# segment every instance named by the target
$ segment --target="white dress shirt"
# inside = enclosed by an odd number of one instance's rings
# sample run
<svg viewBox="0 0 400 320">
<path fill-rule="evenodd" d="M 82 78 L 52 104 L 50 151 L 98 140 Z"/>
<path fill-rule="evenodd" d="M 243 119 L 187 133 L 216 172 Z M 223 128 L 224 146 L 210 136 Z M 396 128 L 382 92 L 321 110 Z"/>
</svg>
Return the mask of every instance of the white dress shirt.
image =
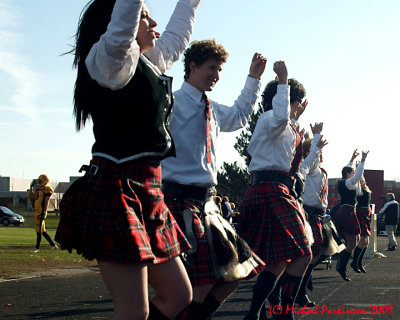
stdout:
<svg viewBox="0 0 400 320">
<path fill-rule="evenodd" d="M 252 157 L 249 167 L 249 172 L 264 170 L 276 170 L 289 172 L 296 148 L 296 135 L 290 124 L 290 85 L 280 85 L 277 88 L 277 92 L 272 101 L 273 109 L 263 113 L 258 120 L 247 150 Z"/>
<path fill-rule="evenodd" d="M 314 160 L 311 166 L 307 167 L 307 171 L 304 170 L 303 162 L 300 166 L 300 170 L 305 177 L 305 188 L 303 196 L 303 204 L 312 207 L 322 210 L 326 209 L 328 205 L 328 191 L 323 200 L 320 197 L 324 187 L 327 183 L 328 178 L 326 174 L 321 170 L 320 165 L 320 155 L 321 149 L 318 148 L 317 145 L 321 135 L 317 134 L 319 135 L 314 135 L 310 150 L 310 155 L 315 154 Z"/>
<path fill-rule="evenodd" d="M 110 22 L 105 33 L 100 38 L 98 42 L 93 45 L 85 61 L 90 76 L 102 86 L 115 90 L 123 88 L 131 79 L 134 75 L 140 54 L 140 49 L 136 39 L 140 18 L 143 0 L 117 0 L 114 6 Z M 158 69 L 160 73 L 164 73 L 179 57 L 188 45 L 194 22 L 195 16 L 200 0 L 180 0 L 177 5 L 165 30 L 159 39 L 157 39 L 155 47 L 144 54 L 154 65 Z"/>
<path fill-rule="evenodd" d="M 174 106 L 169 129 L 176 148 L 176 158 L 169 157 L 161 162 L 163 179 L 169 180 L 182 184 L 209 187 L 216 185 L 217 181 L 216 154 L 218 137 L 220 132 L 232 132 L 245 126 L 253 110 L 256 103 L 261 84 L 259 80 L 248 76 L 246 80 L 244 88 L 232 107 L 220 104 L 214 101 L 210 100 L 211 110 L 210 132 L 211 144 L 211 162 L 207 163 L 206 142 L 206 123 L 204 111 L 205 107 L 205 102 L 202 98 L 202 92 L 197 89 L 186 82 L 183 83 L 181 89 L 174 93 Z"/>
<path fill-rule="evenodd" d="M 364 170 L 364 162 L 360 162 L 355 171 L 355 173 L 353 177 L 346 179 L 345 184 L 346 188 L 349 190 L 356 190 L 356 195 L 361 197 L 362 193 L 362 189 L 360 183 Z M 348 167 L 353 167 L 353 163 L 349 161 Z"/>
</svg>

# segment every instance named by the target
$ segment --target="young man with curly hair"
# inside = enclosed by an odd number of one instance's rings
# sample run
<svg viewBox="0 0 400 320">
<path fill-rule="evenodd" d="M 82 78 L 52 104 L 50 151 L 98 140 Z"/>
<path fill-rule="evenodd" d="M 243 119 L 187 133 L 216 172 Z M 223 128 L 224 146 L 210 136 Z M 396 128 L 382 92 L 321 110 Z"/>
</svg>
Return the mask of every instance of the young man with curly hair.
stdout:
<svg viewBox="0 0 400 320">
<path fill-rule="evenodd" d="M 231 295 L 238 287 L 239 281 L 230 282 L 223 280 L 220 274 L 215 270 L 212 249 L 209 245 L 204 223 L 205 216 L 204 205 L 214 194 L 214 188 L 217 183 L 216 155 L 217 141 L 220 132 L 230 132 L 241 128 L 245 126 L 254 108 L 260 88 L 260 78 L 265 69 L 266 60 L 260 53 L 255 53 L 252 59 L 248 75 L 243 89 L 233 106 L 229 107 L 208 99 L 205 93 L 213 90 L 220 77 L 222 66 L 227 61 L 228 53 L 223 46 L 213 40 L 194 41 L 184 53 L 185 81 L 180 89 L 174 93 L 174 107 L 169 128 L 176 147 L 176 158 L 162 160 L 163 184 L 162 190 L 165 196 L 165 202 L 187 237 L 192 247 L 185 258 L 186 266 L 193 289 L 193 301 L 186 310 L 179 315 L 177 319 L 209 319 L 227 297 Z M 259 260 L 259 266 L 264 264 Z"/>
</svg>

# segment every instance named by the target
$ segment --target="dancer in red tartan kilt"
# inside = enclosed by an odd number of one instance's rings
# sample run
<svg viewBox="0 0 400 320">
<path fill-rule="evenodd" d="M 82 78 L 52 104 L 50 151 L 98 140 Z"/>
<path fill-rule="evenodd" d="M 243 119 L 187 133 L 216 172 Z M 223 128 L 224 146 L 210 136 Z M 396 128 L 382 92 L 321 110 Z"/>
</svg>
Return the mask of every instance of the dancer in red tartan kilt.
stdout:
<svg viewBox="0 0 400 320">
<path fill-rule="evenodd" d="M 259 118 L 248 148 L 248 152 L 251 157 L 249 168 L 251 174 L 250 185 L 246 191 L 241 211 L 239 225 L 240 234 L 249 244 L 258 256 L 266 262 L 267 266 L 259 275 L 254 288 L 250 310 L 245 319 L 259 319 L 263 304 L 273 290 L 280 276 L 282 285 L 281 302 L 282 311 L 279 317 L 283 319 L 293 319 L 290 309 L 293 304 L 304 273 L 311 259 L 311 250 L 309 241 L 306 235 L 306 221 L 304 212 L 299 204 L 293 191 L 294 185 L 294 177 L 298 169 L 302 156 L 301 137 L 290 120 L 295 118 L 297 112 L 303 112 L 307 104 L 301 102 L 305 95 L 305 89 L 300 83 L 293 79 L 288 80 L 288 74 L 286 66 L 282 60 L 274 63 L 274 70 L 280 80 L 270 82 L 264 90 L 262 103 L 265 112 Z"/>
<path fill-rule="evenodd" d="M 306 293 L 306 286 L 311 277 L 312 272 L 320 258 L 323 243 L 322 222 L 328 203 L 327 199 L 328 193 L 328 177 L 326 171 L 320 166 L 323 160 L 322 153 L 322 148 L 328 143 L 322 137 L 321 133 L 323 127 L 323 123 L 316 123 L 313 127 L 311 124 L 311 130 L 313 134 L 313 139 L 306 139 L 303 143 L 303 155 L 305 159 L 300 165 L 300 171 L 305 180 L 305 189 L 302 197 L 303 201 L 303 207 L 307 215 L 307 219 L 311 227 L 313 235 L 314 241 L 311 247 L 313 257 L 309 266 L 304 276 L 295 302 L 301 306 L 313 307 L 316 304 L 310 300 Z"/>
<path fill-rule="evenodd" d="M 355 159 L 359 154 L 356 149 L 354 151 L 349 164 L 342 169 L 342 178 L 338 183 L 338 190 L 341 197 L 341 206 L 335 213 L 333 217 L 337 230 L 346 240 L 346 249 L 341 252 L 339 259 L 336 265 L 336 269 L 345 281 L 350 281 L 346 274 L 347 265 L 353 251 L 359 241 L 360 229 L 360 225 L 356 215 L 356 211 L 357 195 L 361 195 L 361 187 L 359 183 L 364 171 L 364 163 L 369 151 L 362 153 L 361 162 L 354 171 L 352 164 Z"/>
<path fill-rule="evenodd" d="M 226 231 L 237 240 L 235 245 L 244 243 L 219 212 L 214 216 L 204 210 L 206 203 L 214 195 L 217 182 L 216 149 L 219 132 L 230 132 L 245 126 L 254 108 L 260 88 L 260 78 L 265 69 L 266 59 L 257 52 L 252 58 L 244 88 L 232 107 L 226 106 L 208 99 L 205 93 L 212 90 L 219 79 L 219 73 L 227 59 L 228 53 L 225 48 L 214 40 L 193 41 L 185 53 L 185 80 L 180 90 L 174 92 L 175 101 L 170 126 L 171 134 L 175 142 L 177 154 L 176 158 L 169 158 L 162 161 L 163 181 L 162 189 L 166 198 L 166 203 L 191 244 L 192 248 L 184 255 L 185 265 L 193 287 L 193 302 L 177 316 L 179 320 L 189 319 L 208 320 L 224 301 L 235 291 L 239 284 L 239 280 L 248 275 L 253 276 L 265 264 L 248 249 L 249 259 L 254 262 L 245 273 L 229 278 L 225 277 L 220 271 L 221 262 L 219 258 L 226 254 L 226 248 L 231 248 L 230 240 L 224 240 L 227 247 L 218 250 L 216 239 L 225 239 L 211 224 L 212 219 L 219 217 L 228 224 Z M 227 259 L 228 263 L 235 261 L 236 252 L 232 252 L 232 259 Z M 240 251 L 237 246 L 233 251 L 237 251 L 240 257 Z M 218 233 L 209 233 L 210 229 Z"/>
<path fill-rule="evenodd" d="M 371 218 L 372 214 L 371 209 L 371 195 L 372 191 L 368 187 L 364 176 L 361 177 L 360 183 L 362 194 L 357 197 L 356 215 L 359 222 L 360 228 L 360 238 L 358 243 L 354 250 L 353 255 L 353 260 L 351 264 L 350 264 L 354 271 L 358 273 L 366 273 L 366 271 L 362 264 L 362 261 L 368 246 L 369 242 L 369 237 L 371 234 Z"/>
<path fill-rule="evenodd" d="M 167 130 L 172 103 L 171 78 L 164 75 L 167 67 L 177 60 L 188 42 L 191 34 L 195 16 L 200 0 L 179 0 L 165 31 L 161 36 L 155 30 L 157 24 L 152 18 L 143 0 L 93 0 L 88 3 L 79 23 L 74 51 L 75 55 L 75 65 L 78 69 L 74 95 L 74 113 L 78 131 L 91 119 L 95 138 L 90 165 L 81 167 L 87 173 L 71 185 L 63 197 L 60 207 L 61 215 L 56 237 L 62 249 L 75 250 L 89 260 L 96 259 L 103 279 L 111 295 L 115 310 L 114 319 L 172 319 L 191 302 L 192 294 L 190 282 L 179 255 L 191 248 L 165 203 L 161 188 L 161 159 L 175 155 L 174 145 Z M 148 282 L 157 294 L 148 301 Z"/>
</svg>

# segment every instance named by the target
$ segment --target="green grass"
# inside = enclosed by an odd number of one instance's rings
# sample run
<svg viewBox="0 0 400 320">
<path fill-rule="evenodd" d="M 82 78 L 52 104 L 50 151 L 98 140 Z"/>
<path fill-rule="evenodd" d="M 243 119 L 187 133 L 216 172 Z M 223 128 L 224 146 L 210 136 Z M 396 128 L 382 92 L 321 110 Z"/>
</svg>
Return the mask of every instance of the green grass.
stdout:
<svg viewBox="0 0 400 320">
<path fill-rule="evenodd" d="M 75 253 L 71 254 L 64 250 L 49 251 L 50 246 L 46 240 L 42 238 L 40 252 L 35 254 L 31 252 L 35 245 L 36 241 L 36 233 L 34 227 L 33 215 L 22 213 L 25 219 L 25 223 L 18 227 L 12 226 L 4 227 L 0 225 L 0 278 L 14 277 L 23 274 L 38 271 L 45 271 L 50 269 L 75 266 L 92 266 L 98 264 L 94 261 L 87 261 L 83 258 Z M 59 217 L 54 214 L 50 214 L 46 220 L 46 228 L 49 235 L 53 238 L 55 234 L 58 223 Z"/>
</svg>

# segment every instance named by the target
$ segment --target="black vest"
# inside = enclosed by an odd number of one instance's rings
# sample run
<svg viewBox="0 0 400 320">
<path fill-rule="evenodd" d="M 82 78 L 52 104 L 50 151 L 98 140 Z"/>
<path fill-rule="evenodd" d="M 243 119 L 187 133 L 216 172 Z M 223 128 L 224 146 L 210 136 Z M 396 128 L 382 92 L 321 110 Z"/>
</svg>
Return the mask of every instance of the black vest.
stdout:
<svg viewBox="0 0 400 320">
<path fill-rule="evenodd" d="M 396 201 L 388 206 L 384 212 L 385 218 L 385 224 L 388 225 L 397 225 L 399 222 L 399 205 Z"/>
<path fill-rule="evenodd" d="M 357 202 L 356 194 L 356 190 L 348 190 L 345 184 L 346 179 L 341 179 L 338 184 L 338 191 L 340 195 L 341 199 L 341 205 L 346 204 L 354 206 Z"/>
<path fill-rule="evenodd" d="M 92 148 L 92 153 L 104 153 L 119 159 L 134 156 L 140 157 L 145 156 L 154 156 L 160 159 L 170 156 L 175 156 L 175 150 L 172 139 L 167 129 L 172 108 L 172 78 L 163 75 L 159 75 L 141 59 L 139 59 L 135 74 L 126 86 L 118 90 L 112 90 L 101 86 L 89 76 L 86 66 L 82 63 L 78 71 L 78 77 L 81 77 L 80 82 L 85 92 L 75 96 L 75 103 L 80 104 L 89 110 L 93 123 L 93 131 L 96 140 Z"/>
<path fill-rule="evenodd" d="M 362 189 L 363 193 L 364 194 L 358 197 L 357 198 L 357 206 L 360 207 L 366 207 L 370 206 L 371 198 L 371 192 L 368 192 L 364 189 Z"/>
</svg>

